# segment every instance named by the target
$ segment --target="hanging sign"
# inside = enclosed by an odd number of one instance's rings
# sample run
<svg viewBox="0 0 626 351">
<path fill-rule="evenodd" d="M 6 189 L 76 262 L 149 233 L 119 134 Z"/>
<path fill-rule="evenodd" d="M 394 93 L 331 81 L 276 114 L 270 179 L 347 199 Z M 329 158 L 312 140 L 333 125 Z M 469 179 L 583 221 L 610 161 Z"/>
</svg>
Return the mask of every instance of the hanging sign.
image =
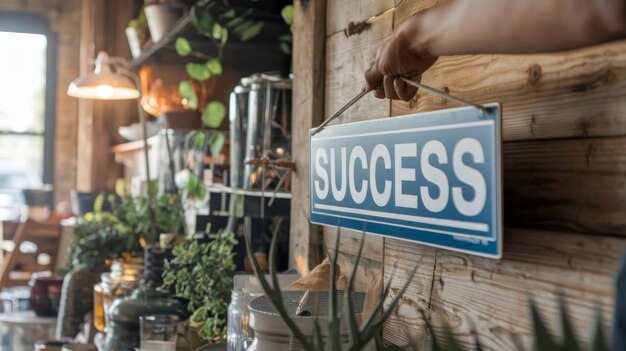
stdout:
<svg viewBox="0 0 626 351">
<path fill-rule="evenodd" d="M 310 148 L 310 218 L 313 223 L 357 230 L 487 257 L 501 258 L 502 248 L 501 126 L 499 104 L 488 104 L 489 114 L 474 107 L 468 107 L 326 127 L 316 134 L 311 131 Z"/>
</svg>

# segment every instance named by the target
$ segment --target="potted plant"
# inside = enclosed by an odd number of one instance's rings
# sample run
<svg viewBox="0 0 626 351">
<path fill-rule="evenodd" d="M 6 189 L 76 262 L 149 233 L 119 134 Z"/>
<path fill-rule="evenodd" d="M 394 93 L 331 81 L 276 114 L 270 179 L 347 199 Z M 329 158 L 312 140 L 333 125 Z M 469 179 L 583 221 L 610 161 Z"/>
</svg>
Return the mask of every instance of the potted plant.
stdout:
<svg viewBox="0 0 626 351">
<path fill-rule="evenodd" d="M 175 45 L 178 56 L 191 58 L 185 67 L 188 78 L 179 83 L 179 93 L 185 105 L 192 110 L 201 111 L 203 125 L 208 128 L 215 129 L 220 127 L 226 115 L 226 106 L 220 101 L 209 99 L 211 82 L 223 74 L 223 61 L 224 49 L 228 42 L 229 38 L 233 36 L 244 42 L 251 39 L 260 33 L 264 26 L 263 22 L 252 19 L 253 9 L 243 6 L 235 8 L 223 0 L 202 0 L 197 2 L 189 9 L 192 23 L 198 34 L 208 39 L 215 47 L 216 54 L 212 55 L 194 49 L 189 41 L 183 37 L 177 38 Z M 253 4 L 255 0 L 245 0 Z"/>
<path fill-rule="evenodd" d="M 144 7 L 142 7 L 137 18 L 129 21 L 128 25 L 125 31 L 129 45 L 132 57 L 136 58 L 140 56 L 143 50 L 143 44 L 147 41 L 148 27 L 144 10 Z"/>
<path fill-rule="evenodd" d="M 274 283 L 270 284 L 253 254 L 249 238 L 246 234 L 246 245 L 249 258 L 252 262 L 257 276 L 267 296 L 262 298 L 273 306 L 275 313 L 264 313 L 263 318 L 270 314 L 281 316 L 282 322 L 265 318 L 260 319 L 261 323 L 267 320 L 270 327 L 288 329 L 294 343 L 299 344 L 299 349 L 310 351 L 343 350 L 356 351 L 374 349 L 378 350 L 395 348 L 382 345 L 381 334 L 383 325 L 396 308 L 414 277 L 417 267 L 413 271 L 404 285 L 386 305 L 385 303 L 391 290 L 391 285 L 388 281 L 375 308 L 368 318 L 359 325 L 355 312 L 355 305 L 350 297 L 354 294 L 353 287 L 356 274 L 362 255 L 364 243 L 364 236 L 361 240 L 357 256 L 345 291 L 338 291 L 337 286 L 338 270 L 336 265 L 339 249 L 332 256 L 328 255 L 331 263 L 328 296 L 329 311 L 327 316 L 312 316 L 309 311 L 298 308 L 294 311 L 286 309 L 288 296 L 294 292 L 282 293 L 276 286 L 275 254 L 270 256 L 270 278 Z M 545 323 L 532 299 L 529 303 L 532 328 L 532 346 L 534 350 L 545 351 L 578 350 L 605 351 L 610 350 L 603 328 L 603 317 L 598 309 L 593 325 L 586 328 L 591 331 L 590 344 L 584 345 L 580 343 L 567 310 L 567 305 L 562 295 L 559 301 L 559 316 L 562 336 L 555 338 L 551 330 Z M 420 310 L 424 322 L 428 331 L 430 350 L 450 351 L 479 350 L 483 349 L 478 334 L 474 332 L 469 333 L 475 337 L 470 348 L 466 348 L 464 342 L 459 341 L 448 324 L 444 322 L 440 332 L 435 333 L 432 322 L 426 315 L 426 311 Z M 262 346 L 269 345 L 272 351 L 280 351 L 290 346 L 275 344 L 271 342 L 253 344 L 247 351 L 269 351 Z M 518 351 L 527 349 L 515 335 L 511 335 Z M 252 312 L 251 320 L 258 317 L 258 311 L 254 311 L 256 303 L 254 299 L 250 305 Z M 301 307 L 306 305 L 309 293 L 305 292 L 300 302 Z M 273 236 L 271 252 L 276 252 L 277 237 Z M 335 248 L 340 246 L 340 234 L 337 230 Z M 255 330 L 260 321 L 252 321 Z M 348 338 L 341 335 L 348 328 Z M 411 345 L 423 344 L 413 339 Z M 260 329 L 266 329 L 269 325 L 259 325 Z M 278 339 L 275 333 L 273 339 Z"/>
<path fill-rule="evenodd" d="M 237 243 L 234 234 L 228 231 L 221 231 L 217 233 L 208 235 L 208 241 L 202 238 L 195 237 L 186 239 L 173 249 L 174 259 L 165 263 L 164 280 L 164 287 L 174 289 L 175 296 L 189 300 L 188 308 L 192 315 L 189 320 L 192 331 L 189 339 L 193 340 L 197 336 L 205 343 L 220 343 L 224 341 L 226 336 L 226 317 L 232 289 L 235 266 L 233 259 L 233 249 Z"/>
<path fill-rule="evenodd" d="M 159 42 L 164 36 L 185 13 L 185 4 L 178 0 L 145 0 L 144 10 L 151 37 L 153 43 Z"/>
</svg>

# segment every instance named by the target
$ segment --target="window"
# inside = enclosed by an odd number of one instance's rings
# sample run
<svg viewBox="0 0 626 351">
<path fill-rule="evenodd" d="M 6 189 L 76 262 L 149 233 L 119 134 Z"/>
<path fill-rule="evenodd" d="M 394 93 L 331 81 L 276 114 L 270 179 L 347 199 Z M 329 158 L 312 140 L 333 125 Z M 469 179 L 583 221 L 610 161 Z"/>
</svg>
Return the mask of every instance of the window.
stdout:
<svg viewBox="0 0 626 351">
<path fill-rule="evenodd" d="M 11 216 L 7 214 L 19 207 L 21 200 L 21 189 L 40 186 L 43 182 L 53 184 L 54 160 L 54 119 L 56 66 L 54 57 L 55 51 L 55 40 L 46 21 L 36 16 L 18 13 L 0 13 L 0 47 L 2 51 L 0 58 L 0 193 L 6 201 L 0 201 L 0 220 Z"/>
</svg>

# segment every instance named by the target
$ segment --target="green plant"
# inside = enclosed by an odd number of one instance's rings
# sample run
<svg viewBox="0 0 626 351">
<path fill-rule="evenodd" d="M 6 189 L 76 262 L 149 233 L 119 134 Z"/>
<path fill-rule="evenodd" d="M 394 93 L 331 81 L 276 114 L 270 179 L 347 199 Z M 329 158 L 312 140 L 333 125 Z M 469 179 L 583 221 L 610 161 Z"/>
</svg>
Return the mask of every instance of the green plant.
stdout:
<svg viewBox="0 0 626 351">
<path fill-rule="evenodd" d="M 336 250 L 331 260 L 330 285 L 329 293 L 330 299 L 328 317 L 330 321 L 326 335 L 328 340 L 325 345 L 320 325 L 316 320 L 313 336 L 305 335 L 297 326 L 293 318 L 286 310 L 280 290 L 272 287 L 278 287 L 275 264 L 275 255 L 277 236 L 273 236 L 270 251 L 270 274 L 272 285 L 267 281 L 258 262 L 253 254 L 249 238 L 246 234 L 246 246 L 249 258 L 253 265 L 256 274 L 266 294 L 294 337 L 299 341 L 306 351 L 341 350 L 339 330 L 341 323 L 348 323 L 353 344 L 348 349 L 355 351 L 363 349 L 374 339 L 377 344 L 377 349 L 383 349 L 380 339 L 383 324 L 395 309 L 415 274 L 415 269 L 409 279 L 383 311 L 384 303 L 390 291 L 390 282 L 388 282 L 373 313 L 360 327 L 357 323 L 354 312 L 354 307 L 348 297 L 353 290 L 356 273 L 363 251 L 364 238 L 361 239 L 360 245 L 344 297 L 343 306 L 339 304 L 339 293 L 336 288 L 337 275 L 336 264 L 339 250 Z M 601 313 L 597 311 L 591 338 L 591 343 L 586 347 L 580 344 L 572 326 L 565 301 L 562 297 L 559 302 L 562 337 L 554 338 L 544 323 L 536 306 L 531 299 L 529 303 L 533 329 L 533 351 L 576 351 L 580 350 L 597 351 L 610 351 L 603 330 Z M 420 311 L 430 336 L 430 351 L 461 351 L 466 350 L 455 336 L 451 328 L 444 324 L 441 335 L 436 335 L 433 326 L 423 311 Z M 478 335 L 474 334 L 473 350 L 483 350 Z M 338 230 L 334 247 L 339 248 L 340 235 Z M 514 337 L 518 350 L 524 350 L 523 345 Z"/>
<path fill-rule="evenodd" d="M 131 196 L 123 197 L 118 200 L 112 195 L 109 200 L 112 205 L 112 213 L 118 220 L 124 230 L 131 233 L 135 236 L 143 238 L 148 243 L 153 243 L 159 239 L 152 237 L 151 225 L 152 225 L 149 208 L 149 202 L 147 196 L 129 197 Z M 153 204 L 155 215 L 156 234 L 167 233 L 177 234 L 183 232 L 183 213 L 180 204 L 176 195 L 168 194 L 161 194 L 163 195 L 153 197 Z"/>
<path fill-rule="evenodd" d="M 134 28 L 138 30 L 146 30 L 147 28 L 147 22 L 144 10 L 145 4 L 140 10 L 138 15 L 137 18 L 135 18 L 129 21 L 128 26 L 129 27 Z"/>
<path fill-rule="evenodd" d="M 87 267 L 94 268 L 102 266 L 106 261 L 115 259 L 122 258 L 124 253 L 135 252 L 141 252 L 141 247 L 139 241 L 139 237 L 125 227 L 114 214 L 102 211 L 104 196 L 101 195 L 96 199 L 94 207 L 94 212 L 86 214 L 78 220 L 74 228 L 74 236 L 69 248 L 68 271 L 76 267 Z"/>
<path fill-rule="evenodd" d="M 292 51 L 293 37 L 293 27 L 295 14 L 295 10 L 294 5 L 287 5 L 281 10 L 281 15 L 286 24 L 290 26 L 290 33 L 285 34 L 279 37 L 279 43 L 282 51 L 286 54 L 290 55 Z"/>
<path fill-rule="evenodd" d="M 226 0 L 201 0 L 191 7 L 190 12 L 192 23 L 197 32 L 212 42 L 217 51 L 216 55 L 212 56 L 194 49 L 189 41 L 183 37 L 177 38 L 175 45 L 178 55 L 185 57 L 193 57 L 201 59 L 201 63 L 192 62 L 185 64 L 186 71 L 190 78 L 179 83 L 179 93 L 187 102 L 192 109 L 201 111 L 203 124 L 210 128 L 219 128 L 226 114 L 226 108 L 221 101 L 210 101 L 204 106 L 199 106 L 199 98 L 194 86 L 194 80 L 201 83 L 213 77 L 220 76 L 223 72 L 222 64 L 224 49 L 231 35 L 238 37 L 242 41 L 246 41 L 256 36 L 263 28 L 263 22 L 250 19 L 253 12 L 252 8 L 232 8 Z M 255 0 L 249 0 L 251 4 Z"/>
<path fill-rule="evenodd" d="M 253 252 L 250 239 L 246 234 L 246 246 L 249 259 L 252 263 L 255 273 L 271 302 L 296 339 L 301 343 L 303 349 L 310 351 L 333 350 L 342 350 L 341 337 L 339 332 L 341 323 L 348 323 L 352 342 L 349 350 L 354 351 L 361 350 L 366 347 L 372 342 L 376 342 L 379 350 L 383 347 L 380 337 L 384 323 L 394 311 L 407 289 L 415 274 L 417 266 L 408 280 L 386 307 L 385 301 L 391 290 L 391 279 L 387 282 L 382 295 L 370 316 L 359 327 L 353 303 L 350 297 L 353 292 L 357 269 L 361 259 L 365 240 L 362 237 L 356 260 L 344 294 L 340 294 L 336 287 L 337 275 L 337 264 L 339 249 L 335 250 L 333 255 L 328 254 L 331 263 L 329 297 L 328 329 L 325 333 L 328 342 L 324 343 L 324 336 L 319 323 L 316 319 L 313 335 L 307 336 L 299 329 L 291 315 L 287 312 L 279 286 L 276 273 L 276 252 L 278 235 L 274 233 L 270 248 L 270 274 L 272 285 L 266 279 L 262 269 Z M 339 248 L 340 234 L 338 229 L 336 236 L 335 248 Z M 345 297 L 340 305 L 340 296 Z"/>
<path fill-rule="evenodd" d="M 194 238 L 188 238 L 173 249 L 174 259 L 166 263 L 163 276 L 164 280 L 164 286 L 168 288 L 173 287 L 177 296 L 189 300 L 188 310 L 193 313 L 190 322 L 192 326 L 199 328 L 198 335 L 206 340 L 218 341 L 226 339 L 226 316 L 232 288 L 235 265 L 233 261 L 233 249 L 237 242 L 233 233 L 228 231 L 220 231 L 216 234 L 210 235 L 211 241 L 203 244 Z"/>
</svg>

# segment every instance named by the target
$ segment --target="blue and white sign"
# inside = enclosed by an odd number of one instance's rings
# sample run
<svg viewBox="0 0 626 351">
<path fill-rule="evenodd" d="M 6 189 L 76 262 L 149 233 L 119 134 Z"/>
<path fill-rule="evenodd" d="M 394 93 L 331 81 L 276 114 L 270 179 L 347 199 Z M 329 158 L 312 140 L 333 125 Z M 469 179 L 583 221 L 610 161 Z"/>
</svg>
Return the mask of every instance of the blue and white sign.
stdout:
<svg viewBox="0 0 626 351">
<path fill-rule="evenodd" d="M 372 233 L 491 258 L 500 258 L 502 253 L 501 135 L 500 104 L 488 104 L 490 114 L 473 107 L 468 107 L 327 127 L 311 137 L 310 173 L 311 222 Z"/>
</svg>

